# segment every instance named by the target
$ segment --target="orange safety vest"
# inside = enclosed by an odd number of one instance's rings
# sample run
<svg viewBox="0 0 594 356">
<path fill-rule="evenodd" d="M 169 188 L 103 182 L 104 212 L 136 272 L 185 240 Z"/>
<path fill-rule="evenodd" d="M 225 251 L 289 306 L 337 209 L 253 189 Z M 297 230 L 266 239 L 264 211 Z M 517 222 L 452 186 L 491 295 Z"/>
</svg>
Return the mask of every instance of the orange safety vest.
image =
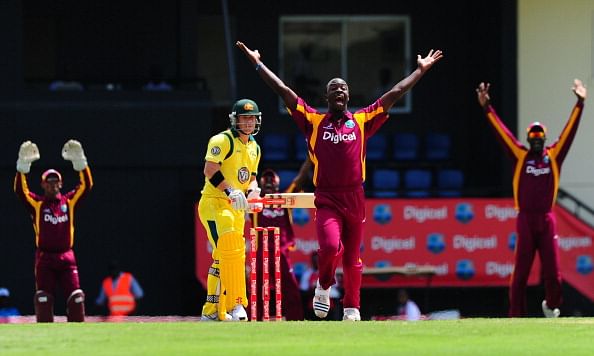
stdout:
<svg viewBox="0 0 594 356">
<path fill-rule="evenodd" d="M 103 282 L 103 288 L 108 300 L 108 306 L 111 316 L 122 316 L 131 314 L 134 310 L 136 305 L 135 299 L 133 295 L 130 291 L 132 276 L 130 273 L 125 272 L 120 275 L 114 290 L 113 285 L 113 279 L 110 277 L 106 277 Z"/>
</svg>

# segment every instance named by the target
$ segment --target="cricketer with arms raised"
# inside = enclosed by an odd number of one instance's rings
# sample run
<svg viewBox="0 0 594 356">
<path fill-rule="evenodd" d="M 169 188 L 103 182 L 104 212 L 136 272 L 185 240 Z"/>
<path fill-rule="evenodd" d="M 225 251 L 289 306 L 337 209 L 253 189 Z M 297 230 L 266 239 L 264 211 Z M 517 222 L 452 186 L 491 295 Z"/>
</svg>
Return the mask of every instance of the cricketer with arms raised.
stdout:
<svg viewBox="0 0 594 356">
<path fill-rule="evenodd" d="M 30 141 L 24 142 L 20 147 L 17 163 L 17 171 L 14 183 L 14 190 L 17 195 L 25 204 L 31 215 L 35 234 L 35 275 L 36 291 L 34 299 L 34 303 L 37 322 L 53 322 L 54 318 L 53 309 L 53 303 L 56 284 L 60 285 L 64 294 L 67 298 L 67 321 L 82 322 L 85 316 L 84 307 L 84 294 L 80 287 L 77 264 L 73 250 L 74 234 L 74 221 L 75 209 L 80 201 L 93 186 L 93 181 L 81 143 L 75 140 L 70 140 L 63 146 L 62 153 L 63 158 L 72 162 L 74 170 L 78 171 L 80 181 L 75 189 L 65 194 L 61 194 L 62 182 L 62 176 L 57 170 L 49 169 L 42 174 L 41 185 L 44 191 L 44 195 L 37 195 L 29 190 L 26 176 L 30 171 L 31 163 L 39 159 L 40 155 L 37 146 Z"/>
<path fill-rule="evenodd" d="M 311 107 L 269 69 L 262 63 L 260 53 L 256 50 L 251 50 L 238 40 L 236 44 L 243 52 L 267 85 L 282 98 L 292 118 L 306 138 L 309 156 L 314 166 L 314 175 L 317 237 L 320 247 L 318 251 L 319 259 L 319 278 L 313 302 L 314 311 L 319 318 L 326 318 L 330 308 L 330 288 L 335 282 L 335 273 L 338 263 L 341 258 L 344 271 L 344 320 L 360 321 L 360 291 L 363 265 L 360 256 L 360 246 L 363 236 L 363 226 L 365 219 L 365 211 L 363 185 L 365 178 L 365 149 L 367 140 L 386 122 L 390 108 L 442 57 L 442 52 L 431 50 L 426 57 L 417 56 L 417 69 L 397 84 L 372 104 L 353 113 L 348 112 L 349 88 L 346 82 L 340 78 L 331 79 L 326 86 L 326 97 L 328 104 L 328 112 L 322 113 Z"/>
</svg>

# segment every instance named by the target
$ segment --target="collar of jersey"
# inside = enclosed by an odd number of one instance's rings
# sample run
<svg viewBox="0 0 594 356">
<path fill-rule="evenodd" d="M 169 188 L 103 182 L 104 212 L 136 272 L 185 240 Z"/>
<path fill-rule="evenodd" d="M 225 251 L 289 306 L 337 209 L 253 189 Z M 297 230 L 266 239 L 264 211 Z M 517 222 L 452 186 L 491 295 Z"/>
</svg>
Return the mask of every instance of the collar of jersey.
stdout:
<svg viewBox="0 0 594 356">
<path fill-rule="evenodd" d="M 230 128 L 230 130 L 234 138 L 239 138 L 239 132 L 235 129 L 234 128 Z M 248 141 L 255 141 L 255 138 L 251 135 L 249 135 L 249 137 Z"/>
</svg>

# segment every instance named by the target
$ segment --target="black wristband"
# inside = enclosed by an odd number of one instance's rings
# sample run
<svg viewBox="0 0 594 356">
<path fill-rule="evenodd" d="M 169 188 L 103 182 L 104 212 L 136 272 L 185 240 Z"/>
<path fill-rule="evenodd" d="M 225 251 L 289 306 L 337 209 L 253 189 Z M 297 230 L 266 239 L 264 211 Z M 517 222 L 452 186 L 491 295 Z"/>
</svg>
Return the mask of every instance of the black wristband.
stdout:
<svg viewBox="0 0 594 356">
<path fill-rule="evenodd" d="M 233 191 L 229 188 L 225 188 L 224 191 L 224 192 L 228 197 L 231 193 Z"/>
<path fill-rule="evenodd" d="M 257 71 L 261 70 L 260 69 L 263 65 L 263 63 L 262 62 L 258 62 L 255 67 L 255 70 Z"/>
<path fill-rule="evenodd" d="M 223 175 L 219 169 L 217 172 L 212 175 L 209 179 L 210 183 L 215 187 L 218 187 L 225 179 Z"/>
</svg>

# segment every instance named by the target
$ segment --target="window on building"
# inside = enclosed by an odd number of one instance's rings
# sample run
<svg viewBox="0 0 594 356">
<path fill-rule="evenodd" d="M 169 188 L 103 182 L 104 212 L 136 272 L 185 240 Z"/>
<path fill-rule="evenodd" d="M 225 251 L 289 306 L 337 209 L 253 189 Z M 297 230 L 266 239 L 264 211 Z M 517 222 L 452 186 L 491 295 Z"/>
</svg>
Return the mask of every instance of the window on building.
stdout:
<svg viewBox="0 0 594 356">
<path fill-rule="evenodd" d="M 282 79 L 312 106 L 322 108 L 328 107 L 324 98 L 326 82 L 335 77 L 341 77 L 349 83 L 350 97 L 349 107 L 353 109 L 369 105 L 410 72 L 410 21 L 408 16 L 282 16 L 280 20 L 280 34 L 279 38 L 280 64 L 279 73 Z M 409 93 L 393 107 L 392 112 L 411 112 L 411 98 Z"/>
</svg>

